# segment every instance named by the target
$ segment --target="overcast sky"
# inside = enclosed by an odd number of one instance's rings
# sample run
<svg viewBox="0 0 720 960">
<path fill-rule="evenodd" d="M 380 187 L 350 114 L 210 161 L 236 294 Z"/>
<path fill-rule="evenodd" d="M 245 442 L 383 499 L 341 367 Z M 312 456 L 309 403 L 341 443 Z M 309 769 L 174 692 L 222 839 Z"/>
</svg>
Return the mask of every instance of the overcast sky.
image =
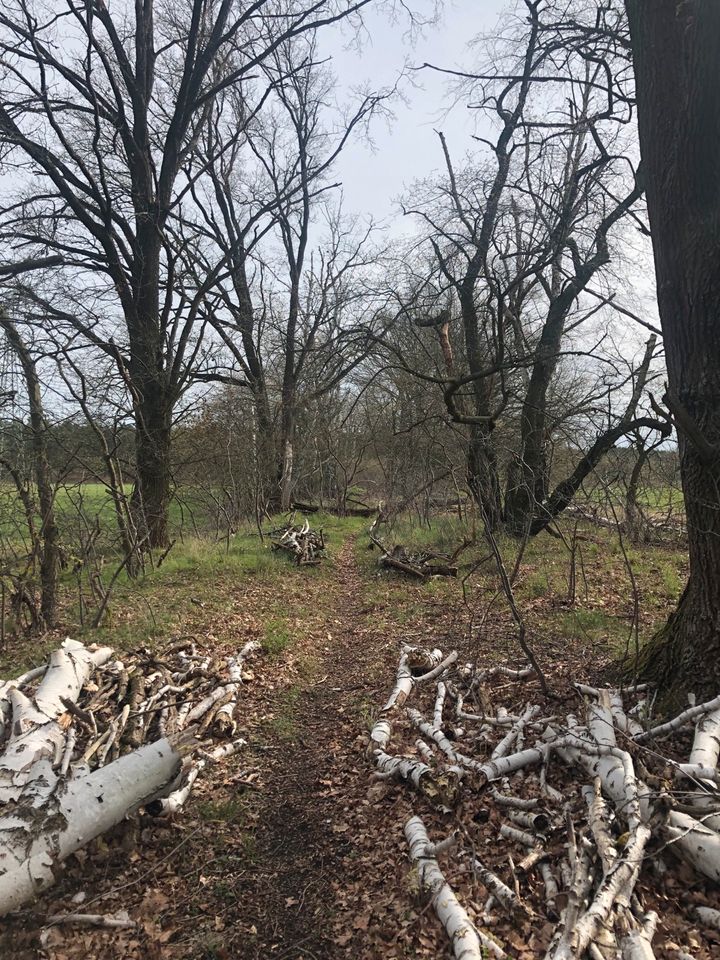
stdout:
<svg viewBox="0 0 720 960">
<path fill-rule="evenodd" d="M 450 109 L 452 102 L 446 77 L 436 71 L 412 71 L 413 83 L 408 78 L 400 84 L 405 101 L 396 101 L 393 108 L 394 120 L 377 119 L 372 128 L 373 146 L 362 142 L 350 144 L 340 159 L 337 170 L 342 180 L 346 211 L 369 215 L 382 222 L 400 216 L 394 202 L 415 179 L 425 176 L 442 165 L 440 147 L 434 128 L 441 128 L 447 134 L 454 155 L 459 156 L 471 146 L 473 116 L 462 104 Z M 361 50 L 347 48 L 348 34 L 338 28 L 330 37 L 326 31 L 321 47 L 323 54 L 332 56 L 334 72 L 338 75 L 338 96 L 341 101 L 352 88 L 368 84 L 375 90 L 393 84 L 405 66 L 430 62 L 443 67 L 469 67 L 473 59 L 467 45 L 471 39 L 492 29 L 502 11 L 508 8 L 508 0 L 446 0 L 439 23 L 426 28 L 414 41 L 407 35 L 407 20 L 392 23 L 379 11 L 369 13 L 365 18 L 367 33 Z"/>
</svg>

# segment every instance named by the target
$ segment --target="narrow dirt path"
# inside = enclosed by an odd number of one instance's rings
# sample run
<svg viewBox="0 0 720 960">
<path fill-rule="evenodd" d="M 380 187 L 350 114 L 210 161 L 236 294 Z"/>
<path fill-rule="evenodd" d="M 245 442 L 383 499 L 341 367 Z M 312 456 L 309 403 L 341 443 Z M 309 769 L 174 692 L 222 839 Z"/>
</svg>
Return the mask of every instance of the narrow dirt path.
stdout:
<svg viewBox="0 0 720 960">
<path fill-rule="evenodd" d="M 207 604 L 182 623 L 182 631 L 194 631 L 206 646 L 228 656 L 249 639 L 265 640 L 269 649 L 252 664 L 255 677 L 245 685 L 239 733 L 248 745 L 227 763 L 214 767 L 199 781 L 182 816 L 165 821 L 146 816 L 128 822 L 71 858 L 57 886 L 24 912 L 0 926 L 0 954 L 14 960 L 396 960 L 450 957 L 446 939 L 432 915 L 417 902 L 401 827 L 412 812 L 407 791 L 372 781 L 366 750 L 371 717 L 389 692 L 400 640 L 438 636 L 433 601 L 409 617 L 399 616 L 416 598 L 412 585 L 389 598 L 357 561 L 357 536 L 345 540 L 332 560 L 313 575 L 279 565 L 277 577 L 221 581 Z M 69 925 L 41 930 L 49 914 L 77 911 L 79 904 L 105 915 L 122 911 L 135 926 L 118 930 Z"/>
<path fill-rule="evenodd" d="M 353 957 L 380 958 L 405 955 L 387 951 L 387 940 L 398 931 L 382 928 L 383 886 L 396 880 L 395 865 L 371 820 L 378 815 L 367 799 L 370 772 L 362 748 L 362 703 L 379 703 L 389 675 L 385 664 L 394 657 L 395 644 L 374 634 L 362 605 L 362 584 L 354 554 L 355 542 L 353 537 L 345 543 L 335 561 L 336 579 L 324 604 L 330 612 L 326 625 L 323 658 L 293 704 L 294 736 L 271 753 L 270 767 L 265 776 L 261 811 L 255 835 L 255 866 L 247 872 L 240 895 L 244 907 L 255 911 L 257 935 L 247 942 L 244 958 L 336 958 L 351 953 Z"/>
</svg>

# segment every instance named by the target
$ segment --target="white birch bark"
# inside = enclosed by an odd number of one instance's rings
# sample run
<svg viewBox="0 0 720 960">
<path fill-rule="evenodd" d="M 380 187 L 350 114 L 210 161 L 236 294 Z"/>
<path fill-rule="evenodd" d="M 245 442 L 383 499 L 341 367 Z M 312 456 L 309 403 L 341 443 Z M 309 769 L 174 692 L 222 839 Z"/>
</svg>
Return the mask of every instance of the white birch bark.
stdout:
<svg viewBox="0 0 720 960">
<path fill-rule="evenodd" d="M 181 754 L 176 746 L 167 739 L 145 745 L 92 773 L 72 779 L 60 786 L 45 804 L 41 814 L 32 805 L 18 804 L 0 818 L 0 916 L 21 906 L 54 882 L 56 868 L 71 854 L 108 830 L 135 809 L 172 785 L 181 769 Z"/>
<path fill-rule="evenodd" d="M 658 915 L 651 911 L 645 915 L 640 929 L 631 931 L 623 938 L 620 945 L 621 949 L 622 960 L 655 960 L 655 955 L 651 945 L 657 928 Z"/>
<path fill-rule="evenodd" d="M 61 723 L 61 719 L 67 712 L 63 700 L 74 702 L 92 671 L 110 659 L 112 652 L 110 648 L 90 649 L 75 641 L 66 638 L 61 648 L 50 655 L 49 663 L 34 697 L 30 698 L 15 687 L 7 691 L 12 713 L 12 728 L 0 759 L 0 806 L 18 801 L 23 793 L 35 792 L 38 799 L 49 794 L 58 780 L 53 767 L 59 764 L 64 746 L 66 724 Z"/>
<path fill-rule="evenodd" d="M 689 724 L 699 717 L 720 710 L 720 695 L 712 700 L 689 708 L 668 722 L 656 726 L 638 735 L 634 739 L 638 742 L 643 743 L 651 739 L 660 739 Z"/>
<path fill-rule="evenodd" d="M 720 930 L 720 910 L 713 908 L 702 906 L 696 906 L 695 911 L 698 918 L 704 925 L 716 930 Z"/>
<path fill-rule="evenodd" d="M 435 858 L 427 853 L 430 843 L 426 829 L 420 817 L 413 817 L 405 824 L 405 835 L 409 846 L 410 858 L 417 869 L 421 888 L 429 898 L 432 905 L 450 940 L 455 960 L 483 960 L 483 952 L 477 931 L 447 882 Z M 498 957 L 504 956 L 504 952 L 494 954 Z"/>
</svg>

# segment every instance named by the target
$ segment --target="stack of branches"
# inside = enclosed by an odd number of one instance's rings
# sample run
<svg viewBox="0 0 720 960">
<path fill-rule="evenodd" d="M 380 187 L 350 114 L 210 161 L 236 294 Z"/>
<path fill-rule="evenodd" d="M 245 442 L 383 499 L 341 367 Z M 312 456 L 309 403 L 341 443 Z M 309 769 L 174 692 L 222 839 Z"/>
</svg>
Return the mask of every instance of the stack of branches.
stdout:
<svg viewBox="0 0 720 960">
<path fill-rule="evenodd" d="M 284 527 L 271 532 L 271 546 L 274 551 L 285 551 L 292 555 L 298 565 L 318 565 L 321 561 L 325 548 L 325 541 L 322 529 L 318 531 L 312 530 L 307 519 L 300 525 L 295 525 L 291 519 Z"/>
<path fill-rule="evenodd" d="M 292 505 L 295 509 L 302 513 L 314 513 L 323 512 L 343 517 L 361 517 L 368 518 L 379 513 L 381 507 L 377 506 L 373 507 L 361 501 L 348 497 L 343 505 L 339 506 L 328 505 L 328 504 L 321 505 L 298 501 L 294 501 Z"/>
<path fill-rule="evenodd" d="M 435 823 L 444 818 L 456 829 L 433 841 L 421 816 L 411 817 L 404 830 L 420 883 L 451 940 L 456 959 L 477 960 L 484 956 L 545 956 L 546 960 L 617 960 L 651 960 L 658 915 L 641 902 L 646 889 L 652 897 L 652 878 L 676 870 L 679 859 L 698 875 L 691 921 L 720 930 L 720 912 L 703 904 L 702 883 L 720 881 L 720 698 L 688 709 L 669 722 L 655 725 L 648 719 L 646 688 L 596 689 L 576 684 L 581 714 L 547 715 L 547 704 L 514 689 L 510 703 L 493 707 L 490 691 L 533 680 L 532 668 L 495 667 L 483 671 L 457 664 L 457 655 L 403 647 L 394 687 L 371 732 L 369 750 L 379 779 L 405 784 Z M 453 891 L 438 861 L 447 852 L 463 885 L 471 880 L 465 908 Z M 425 713 L 408 703 L 412 695 L 426 699 Z M 677 758 L 684 732 L 689 751 L 685 762 Z M 479 907 L 478 896 L 483 887 L 486 903 Z M 504 924 L 509 942 L 500 936 Z M 682 949 L 676 956 L 692 959 Z"/>
<path fill-rule="evenodd" d="M 410 552 L 402 545 L 398 544 L 389 549 L 374 533 L 375 523 L 369 533 L 372 548 L 376 548 L 381 552 L 377 562 L 382 567 L 394 569 L 419 579 L 424 579 L 431 576 L 442 576 L 457 577 L 459 568 L 456 561 L 460 555 L 474 541 L 466 540 L 449 556 L 427 551 Z"/>
<path fill-rule="evenodd" d="M 122 661 L 114 659 L 112 648 L 90 646 L 68 639 L 50 657 L 48 663 L 0 685 L 0 916 L 17 908 L 53 883 L 63 860 L 142 807 L 152 815 L 169 815 L 181 809 L 202 769 L 236 753 L 245 742 L 235 738 L 237 709 L 243 680 L 250 677 L 243 663 L 260 645 L 252 641 L 234 656 L 218 658 L 199 650 L 190 639 L 156 655 L 144 649 Z"/>
</svg>

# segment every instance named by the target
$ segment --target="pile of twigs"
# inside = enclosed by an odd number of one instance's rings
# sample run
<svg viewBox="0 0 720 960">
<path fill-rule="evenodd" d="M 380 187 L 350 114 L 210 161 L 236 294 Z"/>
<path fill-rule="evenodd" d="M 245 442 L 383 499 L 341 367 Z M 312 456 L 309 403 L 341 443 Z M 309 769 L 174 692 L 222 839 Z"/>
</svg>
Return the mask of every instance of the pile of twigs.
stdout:
<svg viewBox="0 0 720 960">
<path fill-rule="evenodd" d="M 387 547 L 377 535 L 376 531 L 382 518 L 378 517 L 370 527 L 369 532 L 371 548 L 376 548 L 381 552 L 377 562 L 382 567 L 394 569 L 413 577 L 423 579 L 433 576 L 443 576 L 456 577 L 458 573 L 457 561 L 461 553 L 475 541 L 468 539 L 464 540 L 452 554 L 448 556 L 428 551 L 419 551 L 411 552 L 403 545 L 397 544 L 391 548 Z"/>
<path fill-rule="evenodd" d="M 155 815 L 168 815 L 181 809 L 203 767 L 234 754 L 245 742 L 234 739 L 243 681 L 250 678 L 244 663 L 260 646 L 250 641 L 235 656 L 219 657 L 199 649 L 190 639 L 157 654 L 144 648 L 120 661 L 109 647 L 88 647 L 69 639 L 50 656 L 49 663 L 12 680 L 0 683 L 0 916 L 18 907 L 54 882 L 61 861 L 141 807 Z"/>
<path fill-rule="evenodd" d="M 284 551 L 290 554 L 298 565 L 316 565 L 320 563 L 325 550 L 325 541 L 322 529 L 318 531 L 312 530 L 309 523 L 306 519 L 301 525 L 296 525 L 291 521 L 281 528 L 272 532 L 271 537 L 271 546 L 274 551 Z"/>
<path fill-rule="evenodd" d="M 459 657 L 404 646 L 394 687 L 371 732 L 369 749 L 379 779 L 404 783 L 436 823 L 440 814 L 457 829 L 433 842 L 420 815 L 409 819 L 404 830 L 421 884 L 448 934 L 457 960 L 479 960 L 483 956 L 545 956 L 546 960 L 567 960 L 571 958 L 651 960 L 659 916 L 640 901 L 647 875 L 672 872 L 679 856 L 698 874 L 690 922 L 720 929 L 720 913 L 703 901 L 703 880 L 720 881 L 720 771 L 720 698 L 688 709 L 668 723 L 652 723 L 647 688 L 597 689 L 576 685 L 581 714 L 549 715 L 547 703 L 508 687 L 508 683 L 533 681 L 534 670 L 497 667 L 482 671 L 456 664 Z M 463 906 L 447 881 L 438 859 L 445 852 L 467 895 Z M 665 741 L 685 732 L 689 748 L 687 763 L 674 759 Z M 425 712 L 407 704 L 410 697 L 427 694 Z M 493 704 L 492 695 L 504 679 L 506 704 Z M 523 931 L 522 938 L 503 942 L 503 931 Z M 681 948 L 673 956 L 690 958 Z"/>
</svg>

